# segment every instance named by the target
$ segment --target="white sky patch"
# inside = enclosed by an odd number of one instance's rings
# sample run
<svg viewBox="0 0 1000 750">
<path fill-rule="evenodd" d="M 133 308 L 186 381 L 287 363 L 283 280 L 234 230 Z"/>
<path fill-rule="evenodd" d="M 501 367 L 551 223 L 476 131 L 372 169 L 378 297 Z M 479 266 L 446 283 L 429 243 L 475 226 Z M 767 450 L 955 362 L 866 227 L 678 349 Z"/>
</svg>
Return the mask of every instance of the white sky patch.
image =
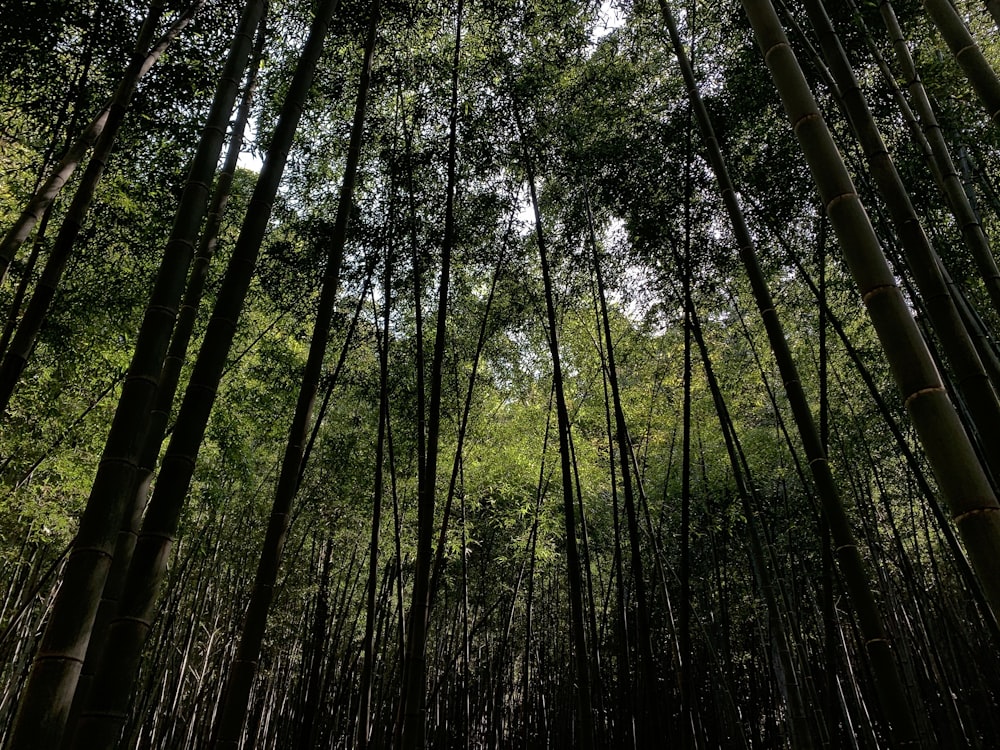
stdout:
<svg viewBox="0 0 1000 750">
<path fill-rule="evenodd" d="M 602 234 L 602 240 L 605 246 L 615 246 L 623 243 L 627 241 L 627 234 L 624 220 L 616 216 L 612 216 Z"/>
<path fill-rule="evenodd" d="M 623 290 L 609 289 L 607 293 L 608 300 L 614 304 L 619 305 L 624 313 L 632 322 L 637 323 L 643 320 L 658 301 L 651 293 L 654 278 L 652 273 L 644 266 L 629 263 L 624 269 Z M 629 242 L 628 233 L 623 219 L 613 215 L 601 232 L 600 244 L 606 252 L 615 253 L 624 249 Z"/>
<path fill-rule="evenodd" d="M 243 146 L 237 162 L 238 167 L 259 173 L 263 164 L 262 154 L 255 148 L 256 144 L 257 126 L 256 119 L 251 115 L 248 119 L 247 127 L 244 133 L 244 137 Z"/>
<path fill-rule="evenodd" d="M 517 212 L 515 218 L 515 225 L 518 229 L 518 233 L 522 236 L 535 232 L 535 215 L 529 194 L 523 194 L 517 208 Z"/>
<path fill-rule="evenodd" d="M 601 7 L 598 14 L 598 18 L 591 32 L 590 39 L 591 43 L 595 44 L 612 32 L 624 25 L 625 21 L 625 17 L 620 8 L 616 7 L 610 0 L 603 0 Z"/>
</svg>

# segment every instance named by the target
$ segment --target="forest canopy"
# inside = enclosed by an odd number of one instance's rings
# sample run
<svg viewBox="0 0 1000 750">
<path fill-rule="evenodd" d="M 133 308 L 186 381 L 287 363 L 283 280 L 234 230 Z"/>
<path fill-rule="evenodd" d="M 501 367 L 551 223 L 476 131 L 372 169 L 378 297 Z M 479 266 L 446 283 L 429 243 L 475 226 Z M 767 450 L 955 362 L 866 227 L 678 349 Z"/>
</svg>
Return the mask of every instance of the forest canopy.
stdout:
<svg viewBox="0 0 1000 750">
<path fill-rule="evenodd" d="M 800 748 L 993 747 L 1000 734 L 1000 289 L 1000 2 L 993 0 L 508 1 L 302 0 L 6 0 L 0 7 L 0 445 L 0 742 L 7 750 L 126 748 Z"/>
</svg>

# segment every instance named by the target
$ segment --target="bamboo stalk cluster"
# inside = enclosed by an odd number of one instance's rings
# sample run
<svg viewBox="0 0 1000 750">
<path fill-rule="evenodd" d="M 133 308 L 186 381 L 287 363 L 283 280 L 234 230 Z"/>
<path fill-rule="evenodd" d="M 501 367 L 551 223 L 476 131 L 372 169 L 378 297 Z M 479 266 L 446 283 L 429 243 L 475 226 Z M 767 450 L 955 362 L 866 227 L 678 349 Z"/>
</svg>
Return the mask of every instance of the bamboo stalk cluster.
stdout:
<svg viewBox="0 0 1000 750">
<path fill-rule="evenodd" d="M 423 10 L 313 2 L 301 41 L 287 39 L 288 8 L 245 0 L 233 12 L 214 83 L 162 243 L 122 372 L 110 380 L 42 457 L 3 456 L 0 479 L 18 501 L 31 496 L 66 437 L 99 415 L 102 447 L 66 549 L 48 549 L 31 526 L 19 541 L 0 540 L 7 580 L 0 605 L 0 648 L 7 657 L 0 711 L 4 748 L 235 747 L 778 747 L 986 746 L 999 729 L 1000 481 L 1000 276 L 991 245 L 1000 213 L 989 171 L 999 163 L 1000 83 L 988 59 L 998 51 L 945 0 L 924 0 L 924 14 L 899 21 L 889 0 L 875 8 L 744 0 L 739 21 L 701 3 L 629 9 L 620 30 L 598 37 L 589 10 L 558 3 Z M 81 278 L 86 242 L 116 159 L 150 72 L 215 3 L 198 0 L 173 13 L 151 0 L 112 97 L 37 177 L 0 245 L 0 282 L 17 280 L 0 345 L 0 445 L 12 445 L 42 400 L 38 384 L 61 306 Z M 938 32 L 983 110 L 964 115 L 986 145 L 957 143 L 910 47 L 916 25 Z M 791 163 L 767 163 L 763 179 L 787 180 L 800 194 L 768 197 L 754 181 L 753 118 L 725 108 L 742 95 L 782 107 L 792 131 L 768 131 Z M 655 71 L 627 94 L 675 97 L 654 111 L 615 101 L 615 76 Z M 269 118 L 260 172 L 239 169 L 248 122 Z M 759 47 L 752 65 L 717 38 L 748 23 Z M 876 73 L 900 111 L 889 119 L 861 73 Z M 260 411 L 262 370 L 286 383 Z M 761 91 L 732 92 L 726 75 L 762 83 Z M 628 299 L 629 275 L 649 280 L 638 299 Z M 344 119 L 332 148 L 323 122 Z M 723 65 L 718 79 L 699 77 L 699 65 Z M 916 158 L 897 145 L 908 131 Z"/>
</svg>

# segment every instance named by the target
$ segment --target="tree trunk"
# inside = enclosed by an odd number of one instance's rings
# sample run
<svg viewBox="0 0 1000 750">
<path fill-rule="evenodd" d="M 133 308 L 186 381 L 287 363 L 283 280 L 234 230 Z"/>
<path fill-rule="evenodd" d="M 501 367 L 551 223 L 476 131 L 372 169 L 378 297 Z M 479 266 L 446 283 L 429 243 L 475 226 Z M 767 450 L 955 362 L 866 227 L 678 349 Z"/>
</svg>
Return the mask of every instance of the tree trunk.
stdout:
<svg viewBox="0 0 1000 750">
<path fill-rule="evenodd" d="M 238 745 L 255 676 L 267 618 L 290 520 L 291 506 L 298 489 L 304 449 L 324 361 L 346 242 L 358 164 L 360 157 L 367 100 L 371 77 L 371 67 L 377 35 L 380 1 L 374 0 L 370 7 L 370 17 L 348 151 L 335 222 L 312 337 L 269 521 L 235 662 L 230 669 L 221 715 L 218 721 L 216 747 L 227 748 Z M 326 26 L 337 0 L 330 0 L 328 9 L 324 7 L 316 17 Z M 321 33 L 318 47 L 323 46 Z"/>
<path fill-rule="evenodd" d="M 219 230 L 242 146 L 265 36 L 262 16 L 244 94 L 232 129 L 230 141 L 210 205 L 207 218 L 162 372 L 142 449 L 139 453 L 133 500 L 123 517 L 123 523 L 117 539 L 111 566 L 102 596 L 74 701 L 74 714 L 83 707 L 95 672 L 106 648 L 107 630 L 116 612 L 146 505 L 156 461 L 159 454 L 207 276 L 208 267 L 215 250 Z"/>
<path fill-rule="evenodd" d="M 538 202 L 533 163 L 527 152 L 527 144 L 522 144 L 525 154 L 525 161 L 544 286 L 548 343 L 553 365 L 553 387 L 556 399 L 566 552 L 571 610 L 571 630 L 577 677 L 577 746 L 583 750 L 592 750 L 595 745 L 590 669 L 584 622 L 582 581 L 577 543 L 570 447 L 570 420 L 566 402 L 560 357 L 554 296 L 543 228 Z"/>
<path fill-rule="evenodd" d="M 929 98 L 918 73 L 892 6 L 889 0 L 881 0 L 880 11 L 890 37 L 901 70 L 928 143 L 937 173 L 963 238 L 973 257 L 982 277 L 996 313 L 1000 315 L 1000 273 L 979 218 L 971 207 Z"/>
<path fill-rule="evenodd" d="M 961 394 L 969 405 L 970 415 L 982 442 L 987 465 L 994 477 L 1000 477 L 1000 403 L 951 295 L 936 254 L 923 230 L 907 192 L 883 141 L 852 69 L 821 0 L 805 0 L 804 4 L 813 25 L 819 35 L 824 56 L 837 81 L 851 122 L 868 160 L 870 170 L 889 211 L 893 224 L 907 255 L 908 266 L 916 282 L 942 346 L 952 366 Z"/>
<path fill-rule="evenodd" d="M 56 599 L 39 652 L 20 700 L 19 715 L 9 741 L 10 750 L 31 747 L 59 747 L 110 562 L 117 532 L 126 507 L 137 454 L 137 434 L 141 434 L 162 361 L 162 355 L 174 317 L 162 321 L 158 318 L 171 308 L 167 299 L 155 289 L 93 486 L 64 575 L 64 583 Z M 224 124 L 218 133 L 207 127 L 179 208 L 175 234 L 183 238 L 177 227 L 194 218 L 192 233 L 197 231 L 200 215 L 194 215 L 205 186 L 216 165 L 225 131 Z M 210 128 L 228 121 L 238 84 L 221 80 L 209 118 Z M 235 44 L 226 68 L 239 79 L 251 46 Z M 175 272 L 178 299 L 188 264 L 182 258 L 173 259 L 169 245 L 163 268 Z M 182 212 L 187 206 L 190 216 Z"/>
<path fill-rule="evenodd" d="M 894 736 L 901 745 L 915 739 L 915 728 L 884 625 L 870 586 L 868 574 L 856 543 L 834 479 L 818 436 L 814 421 L 772 299 L 757 261 L 754 244 L 746 225 L 717 140 L 667 3 L 661 0 L 660 5 L 687 87 L 709 156 L 740 250 L 741 259 L 750 279 L 756 303 L 761 314 L 808 460 L 822 508 L 830 526 L 838 553 L 838 562 L 854 606 L 863 625 L 865 645 L 875 672 L 883 709 Z M 745 2 L 744 6 L 755 28 L 764 23 L 780 32 L 780 25 L 769 2 Z M 792 60 L 785 63 L 797 71 L 797 62 Z"/>
<path fill-rule="evenodd" d="M 140 78 L 146 73 L 193 17 L 195 11 L 202 3 L 195 3 L 179 18 L 151 49 L 147 50 L 164 10 L 164 0 L 152 0 L 137 41 L 133 59 L 117 86 L 115 94 L 111 100 L 76 138 L 69 147 L 60 162 L 32 197 L 18 219 L 0 242 L 0 284 L 4 280 L 8 269 L 18 250 L 69 179 L 86 153 L 102 136 L 112 115 L 116 118 L 123 116 L 121 93 L 135 88 Z"/>
<path fill-rule="evenodd" d="M 366 589 L 365 632 L 362 648 L 363 658 L 360 678 L 356 746 L 362 750 L 368 748 L 371 737 L 371 716 L 372 676 L 375 656 L 374 648 L 376 609 L 376 591 L 380 533 L 384 486 L 384 464 L 386 425 L 389 407 L 388 365 L 390 340 L 390 317 L 392 293 L 392 241 L 389 239 L 385 255 L 383 293 L 382 340 L 379 350 L 379 413 L 375 455 L 375 475 L 372 496 L 373 508 L 369 552 L 368 580 Z M 393 210 L 391 206 L 388 221 L 391 227 Z"/>
<path fill-rule="evenodd" d="M 648 745 L 662 735 L 662 728 L 656 718 L 662 709 L 658 704 L 659 699 L 655 687 L 657 683 L 652 650 L 650 613 L 642 555 L 641 541 L 630 462 L 631 444 L 620 391 L 604 283 L 589 197 L 585 196 L 589 234 L 593 255 L 600 315 L 599 323 L 604 337 L 603 346 L 607 359 L 607 374 L 614 414 L 614 438 L 617 444 L 620 468 L 623 502 L 628 532 L 631 568 L 636 602 L 636 639 L 638 647 L 639 669 L 636 676 L 638 688 L 632 694 L 639 710 L 635 742 L 640 746 Z"/>
</svg>

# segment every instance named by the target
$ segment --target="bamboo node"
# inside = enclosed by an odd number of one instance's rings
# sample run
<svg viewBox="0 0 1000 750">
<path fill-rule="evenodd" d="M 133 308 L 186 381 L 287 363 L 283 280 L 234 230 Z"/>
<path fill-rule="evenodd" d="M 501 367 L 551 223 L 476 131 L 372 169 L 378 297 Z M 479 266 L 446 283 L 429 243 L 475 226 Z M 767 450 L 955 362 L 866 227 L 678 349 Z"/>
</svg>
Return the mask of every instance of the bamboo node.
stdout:
<svg viewBox="0 0 1000 750">
<path fill-rule="evenodd" d="M 74 546 L 71 554 L 75 554 L 87 552 L 92 553 L 96 553 L 98 557 L 109 559 L 112 559 L 112 554 L 107 550 L 99 546 L 91 545 L 87 545 L 83 546 Z"/>
<path fill-rule="evenodd" d="M 827 212 L 839 203 L 849 199 L 857 199 L 857 192 L 848 192 L 837 195 L 827 202 L 825 208 Z"/>
<path fill-rule="evenodd" d="M 867 639 L 865 643 L 866 648 L 871 646 L 875 644 L 884 644 L 887 646 L 892 646 L 888 638 L 882 637 Z"/>
<path fill-rule="evenodd" d="M 765 65 L 770 63 L 769 59 L 772 53 L 782 48 L 789 49 L 790 47 L 787 42 L 777 42 L 768 49 L 766 51 L 764 55 L 765 61 Z"/>
<path fill-rule="evenodd" d="M 839 554 L 841 552 L 845 550 L 857 550 L 857 544 L 845 544 L 835 547 L 834 552 Z"/>
<path fill-rule="evenodd" d="M 878 295 L 896 289 L 895 284 L 881 284 L 871 289 L 863 295 L 862 301 L 865 305 L 873 298 Z"/>
<path fill-rule="evenodd" d="M 924 395 L 928 395 L 933 393 L 942 392 L 945 390 L 943 386 L 938 385 L 920 389 L 910 394 L 904 401 L 904 406 L 908 407 L 911 402 Z"/>
<path fill-rule="evenodd" d="M 82 658 L 63 652 L 51 651 L 53 652 L 40 652 L 34 657 L 35 661 L 59 661 L 74 662 L 82 665 L 84 660 Z"/>
<path fill-rule="evenodd" d="M 970 517 L 991 512 L 996 512 L 1000 511 L 1000 507 L 984 507 L 982 508 L 977 508 L 966 511 L 953 517 L 953 521 L 958 524 Z"/>
<path fill-rule="evenodd" d="M 793 122 L 793 131 L 797 133 L 799 126 L 808 121 L 820 120 L 822 119 L 821 115 L 815 111 L 811 111 L 804 114 Z"/>
</svg>

